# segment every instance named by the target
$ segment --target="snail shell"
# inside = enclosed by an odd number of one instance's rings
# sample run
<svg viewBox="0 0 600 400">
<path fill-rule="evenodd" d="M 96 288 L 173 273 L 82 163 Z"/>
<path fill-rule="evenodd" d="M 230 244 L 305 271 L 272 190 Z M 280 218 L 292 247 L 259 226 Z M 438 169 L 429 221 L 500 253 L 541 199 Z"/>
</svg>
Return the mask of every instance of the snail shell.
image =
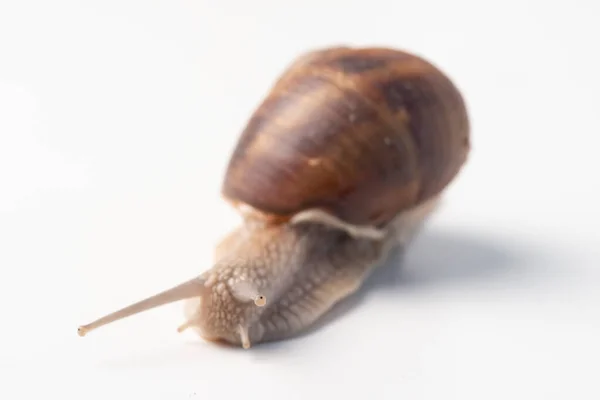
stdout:
<svg viewBox="0 0 600 400">
<path fill-rule="evenodd" d="M 250 344 L 282 339 L 296 335 L 310 327 L 336 303 L 355 292 L 373 269 L 386 260 L 392 249 L 404 246 L 435 207 L 437 200 L 465 163 L 470 149 L 468 115 L 462 96 L 448 77 L 426 60 L 403 51 L 381 48 L 340 48 L 312 51 L 294 61 L 276 82 L 248 122 L 230 159 L 222 188 L 222 195 L 244 214 L 244 222 L 219 243 L 213 267 L 195 278 L 80 327 L 78 333 L 83 336 L 90 330 L 170 302 L 189 299 L 186 309 L 187 321 L 177 330 L 192 328 L 204 339 L 222 341 L 248 348 Z"/>
<path fill-rule="evenodd" d="M 464 100 L 454 84 L 438 69 L 422 58 L 400 51 L 381 48 L 336 48 L 311 52 L 293 63 L 276 83 L 248 122 L 232 155 L 223 184 L 223 196 L 237 205 L 248 206 L 271 220 L 287 221 L 300 212 L 311 209 L 323 210 L 349 224 L 380 226 L 387 224 L 400 212 L 411 208 L 439 194 L 456 175 L 465 161 L 469 150 L 469 125 Z"/>
</svg>

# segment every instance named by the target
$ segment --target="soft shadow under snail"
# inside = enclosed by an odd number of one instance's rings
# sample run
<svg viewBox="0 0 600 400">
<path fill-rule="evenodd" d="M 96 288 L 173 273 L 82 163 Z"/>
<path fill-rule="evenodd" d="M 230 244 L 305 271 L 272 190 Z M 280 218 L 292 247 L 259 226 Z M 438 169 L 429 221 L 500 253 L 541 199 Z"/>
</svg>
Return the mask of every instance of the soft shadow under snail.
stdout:
<svg viewBox="0 0 600 400">
<path fill-rule="evenodd" d="M 253 344 L 289 338 L 307 329 L 336 303 L 355 292 L 374 269 L 385 261 L 392 250 L 408 243 L 435 208 L 442 193 L 455 178 L 465 163 L 470 149 L 470 127 L 465 103 L 457 87 L 437 68 L 421 57 L 394 49 L 337 47 L 308 52 L 295 60 L 275 83 L 248 122 L 231 157 L 222 187 L 222 194 L 243 216 L 243 223 L 222 240 L 215 251 L 215 266 L 194 279 L 78 328 L 81 336 L 103 325 L 164 304 L 186 299 L 186 321 L 178 330 L 193 329 L 205 340 L 220 341 L 248 348 Z"/>
</svg>

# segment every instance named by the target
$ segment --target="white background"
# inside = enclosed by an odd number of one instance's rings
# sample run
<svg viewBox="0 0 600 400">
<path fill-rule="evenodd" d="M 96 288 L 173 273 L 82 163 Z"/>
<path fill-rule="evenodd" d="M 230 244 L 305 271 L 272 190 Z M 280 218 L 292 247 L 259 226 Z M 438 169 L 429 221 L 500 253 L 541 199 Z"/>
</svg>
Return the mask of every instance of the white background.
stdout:
<svg viewBox="0 0 600 400">
<path fill-rule="evenodd" d="M 0 1 L 0 332 L 0 397 L 10 399 L 75 395 L 79 398 L 246 399 L 600 399 L 600 242 L 599 115 L 598 3 L 593 1 L 354 1 L 180 0 L 30 1 Z M 76 326 L 209 269 L 212 247 L 239 219 L 218 197 L 222 175 L 230 153 L 245 122 L 274 79 L 295 56 L 311 48 L 338 44 L 392 46 L 419 53 L 440 66 L 463 89 L 471 114 L 473 151 L 467 166 L 447 193 L 445 202 L 401 263 L 383 269 L 321 329 L 302 338 L 246 351 L 219 347 L 174 330 L 183 320 L 180 303 L 164 307 L 78 338 Z"/>
</svg>

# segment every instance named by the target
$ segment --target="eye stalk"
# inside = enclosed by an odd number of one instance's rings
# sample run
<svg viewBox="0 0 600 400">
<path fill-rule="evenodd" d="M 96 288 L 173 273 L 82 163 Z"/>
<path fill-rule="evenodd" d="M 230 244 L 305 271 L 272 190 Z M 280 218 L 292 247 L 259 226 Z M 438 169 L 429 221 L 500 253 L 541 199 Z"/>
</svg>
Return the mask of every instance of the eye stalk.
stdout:
<svg viewBox="0 0 600 400">
<path fill-rule="evenodd" d="M 261 307 L 265 306 L 267 301 L 265 295 L 259 292 L 256 284 L 252 282 L 245 280 L 239 280 L 231 285 L 230 288 L 232 295 L 238 300 L 242 302 L 246 302 L 253 301 L 256 306 Z"/>
<path fill-rule="evenodd" d="M 201 278 L 194 278 L 177 286 L 135 303 L 103 317 L 87 325 L 80 326 L 78 329 L 79 336 L 84 336 L 92 330 L 111 323 L 128 317 L 160 306 L 178 301 L 201 296 L 205 291 L 205 280 Z"/>
<path fill-rule="evenodd" d="M 229 290 L 234 299 L 242 303 L 248 304 L 252 301 L 256 307 L 263 307 L 267 304 L 266 296 L 258 291 L 256 283 L 243 279 L 229 284 Z M 248 330 L 248 326 L 244 323 L 240 323 L 237 327 L 238 334 L 243 348 L 246 349 L 250 348 L 251 344 Z M 177 331 L 181 333 L 194 326 L 199 325 L 200 319 L 196 316 L 192 316 L 190 320 L 187 321 L 178 327 Z M 214 285 L 214 281 L 209 278 L 207 285 L 210 286 Z"/>
</svg>

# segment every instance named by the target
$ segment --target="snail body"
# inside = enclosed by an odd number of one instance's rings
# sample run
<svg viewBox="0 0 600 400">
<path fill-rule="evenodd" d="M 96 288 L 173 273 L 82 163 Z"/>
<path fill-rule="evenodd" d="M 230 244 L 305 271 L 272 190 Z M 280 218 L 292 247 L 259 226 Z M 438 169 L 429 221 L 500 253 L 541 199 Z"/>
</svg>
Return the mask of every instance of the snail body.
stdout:
<svg viewBox="0 0 600 400">
<path fill-rule="evenodd" d="M 374 269 L 386 260 L 393 249 L 406 246 L 435 208 L 444 190 L 456 177 L 466 161 L 470 148 L 468 115 L 462 96 L 450 79 L 428 61 L 407 52 L 384 48 L 358 48 L 338 47 L 308 52 L 294 61 L 276 82 L 249 120 L 231 156 L 222 186 L 222 196 L 240 212 L 244 221 L 220 242 L 216 249 L 214 266 L 196 278 L 108 315 L 78 329 L 81 336 L 92 329 L 163 304 L 186 299 L 186 322 L 179 327 L 179 332 L 191 328 L 206 340 L 221 341 L 247 348 L 254 344 L 293 337 L 309 328 L 335 304 L 354 293 Z"/>
</svg>

